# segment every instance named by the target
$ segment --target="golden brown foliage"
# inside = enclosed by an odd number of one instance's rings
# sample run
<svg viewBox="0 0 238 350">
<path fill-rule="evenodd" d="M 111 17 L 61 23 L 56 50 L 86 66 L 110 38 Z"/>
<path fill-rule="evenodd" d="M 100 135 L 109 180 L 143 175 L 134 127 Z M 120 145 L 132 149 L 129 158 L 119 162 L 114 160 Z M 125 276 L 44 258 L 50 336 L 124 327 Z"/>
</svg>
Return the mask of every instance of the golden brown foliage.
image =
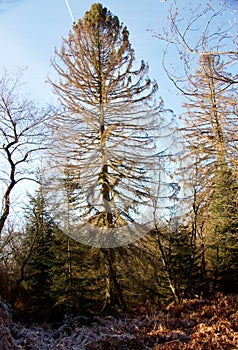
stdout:
<svg viewBox="0 0 238 350">
<path fill-rule="evenodd" d="M 53 329 L 49 326 L 33 326 L 26 328 L 21 324 L 12 322 L 6 305 L 0 302 L 0 326 L 2 333 L 0 339 L 11 346 L 2 349 L 9 349 L 46 350 L 59 348 L 63 350 L 75 349 L 88 350 L 192 350 L 238 350 L 238 295 L 229 295 L 217 294 L 215 297 L 203 300 L 199 299 L 183 301 L 180 305 L 173 303 L 167 307 L 151 314 L 137 315 L 127 315 L 117 318 L 111 316 L 87 318 L 79 317 L 69 323 L 65 321 L 58 329 Z"/>
</svg>

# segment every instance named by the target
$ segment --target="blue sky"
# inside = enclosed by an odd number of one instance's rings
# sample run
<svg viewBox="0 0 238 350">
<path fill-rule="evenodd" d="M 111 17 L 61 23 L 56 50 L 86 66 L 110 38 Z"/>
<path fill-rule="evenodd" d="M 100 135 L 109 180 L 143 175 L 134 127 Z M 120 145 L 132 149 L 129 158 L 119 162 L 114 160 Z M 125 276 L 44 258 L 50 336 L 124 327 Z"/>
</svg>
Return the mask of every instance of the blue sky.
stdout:
<svg viewBox="0 0 238 350">
<path fill-rule="evenodd" d="M 50 60 L 54 53 L 54 48 L 61 46 L 62 37 L 66 37 L 72 26 L 72 22 L 64 0 L 0 0 L 0 38 L 1 42 L 0 67 L 5 67 L 11 71 L 19 67 L 28 67 L 23 79 L 27 82 L 26 90 L 30 91 L 32 97 L 39 102 L 50 102 L 53 96 L 50 86 L 45 82 L 50 71 Z M 150 79 L 156 79 L 159 85 L 159 94 L 164 98 L 166 107 L 174 110 L 175 114 L 182 112 L 181 105 L 182 100 L 177 91 L 168 80 L 162 68 L 162 56 L 164 44 L 152 36 L 148 29 L 159 31 L 162 25 L 168 26 L 167 17 L 169 7 L 174 0 L 98 0 L 114 14 L 128 27 L 133 48 L 134 48 L 138 67 L 142 59 L 150 64 Z M 75 20 L 84 16 L 85 11 L 89 10 L 92 4 L 98 1 L 84 0 L 68 0 Z M 182 7 L 190 0 L 178 0 L 178 4 Z M 237 0 L 228 0 L 233 7 L 237 6 Z M 185 18 L 189 15 L 185 10 L 182 14 Z M 221 0 L 213 0 L 214 5 L 218 4 Z M 206 4 L 207 0 L 200 0 L 200 2 Z M 181 62 L 175 62 L 179 66 Z"/>
<path fill-rule="evenodd" d="M 67 36 L 72 24 L 71 19 L 64 0 L 15 0 L 8 0 L 0 3 L 0 32 L 1 44 L 0 65 L 12 69 L 18 67 L 29 67 L 24 76 L 33 97 L 40 100 L 49 100 L 51 95 L 51 91 L 49 86 L 45 82 L 50 69 L 50 59 L 53 55 L 55 46 L 60 47 L 62 36 Z M 135 52 L 138 63 L 143 59 L 150 64 L 150 77 L 157 80 L 159 84 L 159 95 L 165 98 L 167 107 L 171 107 L 169 104 L 170 96 L 167 91 L 168 87 L 165 75 L 161 67 L 162 49 L 162 45 L 158 39 L 153 38 L 151 33 L 146 30 L 149 29 L 158 30 L 163 20 L 166 24 L 167 11 L 171 1 L 162 2 L 159 0 L 102 0 L 101 3 L 105 6 L 114 14 L 128 27 L 132 44 Z M 69 0 L 70 6 L 75 20 L 82 17 L 86 11 L 90 9 L 91 4 L 97 1 L 83 0 Z"/>
<path fill-rule="evenodd" d="M 62 36 L 66 36 L 71 28 L 72 24 L 65 0 L 2 0 L 0 3 L 0 32 L 1 44 L 0 65 L 12 70 L 17 67 L 28 67 L 24 76 L 33 97 L 40 101 L 49 101 L 52 96 L 50 86 L 44 83 L 50 70 L 50 59 L 54 54 L 54 50 L 55 46 L 60 47 Z M 181 100 L 176 95 L 177 91 L 172 86 L 166 77 L 161 64 L 164 44 L 152 36 L 148 29 L 159 31 L 162 24 L 168 25 L 167 21 L 168 9 L 173 0 L 102 0 L 101 3 L 105 6 L 114 14 L 128 27 L 132 44 L 135 51 L 138 66 L 143 58 L 150 66 L 150 74 L 151 79 L 156 79 L 159 85 L 159 93 L 165 100 L 166 107 L 174 109 L 175 113 L 179 113 L 179 107 Z M 75 20 L 84 16 L 85 11 L 89 10 L 92 3 L 98 1 L 82 0 L 68 0 Z M 178 2 L 181 7 L 188 1 L 180 0 Z M 213 0 L 214 4 L 219 3 L 219 0 Z M 235 6 L 236 0 L 230 0 Z M 206 4 L 207 0 L 201 0 L 202 3 Z M 184 15 L 186 18 L 186 11 Z"/>
</svg>

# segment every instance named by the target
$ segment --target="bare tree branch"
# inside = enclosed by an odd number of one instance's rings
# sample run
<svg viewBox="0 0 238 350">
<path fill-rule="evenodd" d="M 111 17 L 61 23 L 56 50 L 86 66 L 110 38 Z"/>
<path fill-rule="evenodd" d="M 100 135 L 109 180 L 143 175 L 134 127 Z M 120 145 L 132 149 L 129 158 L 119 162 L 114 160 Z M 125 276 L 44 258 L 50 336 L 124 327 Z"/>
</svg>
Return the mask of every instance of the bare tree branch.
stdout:
<svg viewBox="0 0 238 350">
<path fill-rule="evenodd" d="M 1 117 L 0 122 L 0 154 L 2 167 L 1 174 L 2 172 L 1 183 L 4 184 L 2 197 L 3 205 L 0 220 L 0 232 L 1 234 L 10 211 L 10 199 L 12 191 L 20 181 L 28 179 L 35 179 L 29 175 L 33 172 L 28 169 L 33 159 L 32 154 L 39 154 L 39 151 L 46 149 L 47 143 L 47 131 L 45 123 L 51 114 L 50 109 L 46 110 L 35 108 L 33 102 L 20 97 L 19 93 L 21 73 L 20 72 L 13 77 L 6 71 L 4 71 L 0 81 L 0 113 Z"/>
</svg>

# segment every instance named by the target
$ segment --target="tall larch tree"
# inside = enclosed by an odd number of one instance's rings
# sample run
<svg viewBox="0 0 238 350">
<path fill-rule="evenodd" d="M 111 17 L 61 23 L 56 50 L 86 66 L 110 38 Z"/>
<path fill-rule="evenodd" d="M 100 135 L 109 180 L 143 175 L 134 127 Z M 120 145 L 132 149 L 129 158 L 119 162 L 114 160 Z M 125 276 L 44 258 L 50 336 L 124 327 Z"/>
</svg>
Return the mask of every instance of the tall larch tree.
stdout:
<svg viewBox="0 0 238 350">
<path fill-rule="evenodd" d="M 186 147 L 185 160 L 182 164 L 181 171 L 184 187 L 189 197 L 185 199 L 190 207 L 188 214 L 190 221 L 189 225 L 194 243 L 194 257 L 200 260 L 202 280 L 200 284 L 204 286 L 204 290 L 209 291 L 208 281 L 211 277 L 210 273 L 214 274 L 214 284 L 225 275 L 235 283 L 235 277 L 234 273 L 229 274 L 227 266 L 232 265 L 231 270 L 235 271 L 236 242 L 237 206 L 235 202 L 237 182 L 237 162 L 238 158 L 237 137 L 238 124 L 237 111 L 237 24 L 236 10 L 232 2 L 218 2 L 211 0 L 205 4 L 201 2 L 197 4 L 187 3 L 183 8 L 174 1 L 170 7 L 166 24 L 161 32 L 154 34 L 161 40 L 167 42 L 164 51 L 163 65 L 168 77 L 180 93 L 185 101 L 184 105 L 185 111 L 181 116 L 182 122 L 182 130 L 186 139 Z M 184 17 L 185 8 L 189 15 Z M 234 263 L 226 265 L 229 260 Z"/>
<path fill-rule="evenodd" d="M 57 153 L 57 163 L 59 171 L 63 171 L 66 161 L 71 163 L 71 172 L 78 183 L 77 190 L 77 214 L 83 224 L 76 234 L 79 241 L 91 245 L 107 247 L 121 245 L 137 239 L 140 235 L 139 229 L 134 229 L 135 222 L 141 215 L 137 212 L 144 209 L 152 196 L 151 187 L 156 178 L 154 171 L 162 166 L 159 160 L 161 154 L 165 155 L 168 145 L 164 148 L 157 142 L 158 138 L 170 134 L 168 112 L 164 108 L 162 100 L 156 106 L 155 101 L 155 94 L 157 90 L 157 83 L 148 79 L 148 65 L 143 62 L 138 70 L 133 69 L 135 56 L 129 40 L 129 33 L 126 27 L 121 24 L 118 18 L 100 4 L 96 3 L 86 12 L 84 17 L 75 24 L 67 39 L 63 39 L 61 51 L 56 50 L 52 65 L 60 77 L 59 81 L 50 80 L 54 90 L 59 97 L 63 110 L 55 118 L 53 127 L 55 131 L 52 151 Z M 112 240 L 105 232 L 110 232 Z"/>
<path fill-rule="evenodd" d="M 190 91 L 196 91 L 185 98 L 186 102 L 184 106 L 186 110 L 184 118 L 187 125 L 184 130 L 188 140 L 192 153 L 196 156 L 199 151 L 200 157 L 200 170 L 207 179 L 212 177 L 216 170 L 222 167 L 224 163 L 235 166 L 237 162 L 237 143 L 236 145 L 238 120 L 235 109 L 237 94 L 235 87 L 228 82 L 218 80 L 214 74 L 214 71 L 222 76 L 226 74 L 226 64 L 221 56 L 208 55 L 202 55 L 199 61 L 199 67 L 196 71 L 195 75 L 190 75 L 189 83 Z"/>
<path fill-rule="evenodd" d="M 169 145 L 161 146 L 157 139 L 171 134 L 170 126 L 172 113 L 164 108 L 162 98 L 157 104 L 155 97 L 158 84 L 148 78 L 148 65 L 143 62 L 138 70 L 133 68 L 135 56 L 129 40 L 129 32 L 110 11 L 99 3 L 95 3 L 74 26 L 67 39 L 63 39 L 61 50 L 56 50 L 52 63 L 61 80 L 51 80 L 52 87 L 60 99 L 62 110 L 55 118 L 53 125 L 54 133 L 52 152 L 57 154 L 55 164 L 59 173 L 64 171 L 65 165 L 70 166 L 72 182 L 76 182 L 74 193 L 73 225 L 68 233 L 71 237 L 85 244 L 100 248 L 106 262 L 105 291 L 106 302 L 105 307 L 115 301 L 122 308 L 126 308 L 122 289 L 118 281 L 115 251 L 109 248 L 125 245 L 135 241 L 148 232 L 143 221 L 153 194 L 152 188 L 156 178 L 155 172 L 162 167 L 161 155 L 165 156 Z"/>
</svg>

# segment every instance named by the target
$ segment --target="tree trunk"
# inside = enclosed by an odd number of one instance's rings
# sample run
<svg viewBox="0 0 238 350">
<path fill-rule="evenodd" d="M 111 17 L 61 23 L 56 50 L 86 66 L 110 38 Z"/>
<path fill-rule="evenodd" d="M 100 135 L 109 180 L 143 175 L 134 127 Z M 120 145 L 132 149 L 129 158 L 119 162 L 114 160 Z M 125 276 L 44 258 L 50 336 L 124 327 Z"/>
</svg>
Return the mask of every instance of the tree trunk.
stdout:
<svg viewBox="0 0 238 350">
<path fill-rule="evenodd" d="M 101 248 L 101 250 L 105 257 L 108 264 L 109 270 L 109 276 L 110 286 L 109 288 L 110 292 L 109 303 L 111 303 L 111 297 L 114 292 L 116 299 L 117 303 L 123 312 L 124 311 L 126 310 L 126 305 L 121 288 L 119 283 L 117 279 L 116 273 L 113 265 L 115 260 L 115 253 L 113 249 L 111 248 L 107 249 L 105 248 Z M 110 305 L 105 305 L 108 306 Z"/>
</svg>

